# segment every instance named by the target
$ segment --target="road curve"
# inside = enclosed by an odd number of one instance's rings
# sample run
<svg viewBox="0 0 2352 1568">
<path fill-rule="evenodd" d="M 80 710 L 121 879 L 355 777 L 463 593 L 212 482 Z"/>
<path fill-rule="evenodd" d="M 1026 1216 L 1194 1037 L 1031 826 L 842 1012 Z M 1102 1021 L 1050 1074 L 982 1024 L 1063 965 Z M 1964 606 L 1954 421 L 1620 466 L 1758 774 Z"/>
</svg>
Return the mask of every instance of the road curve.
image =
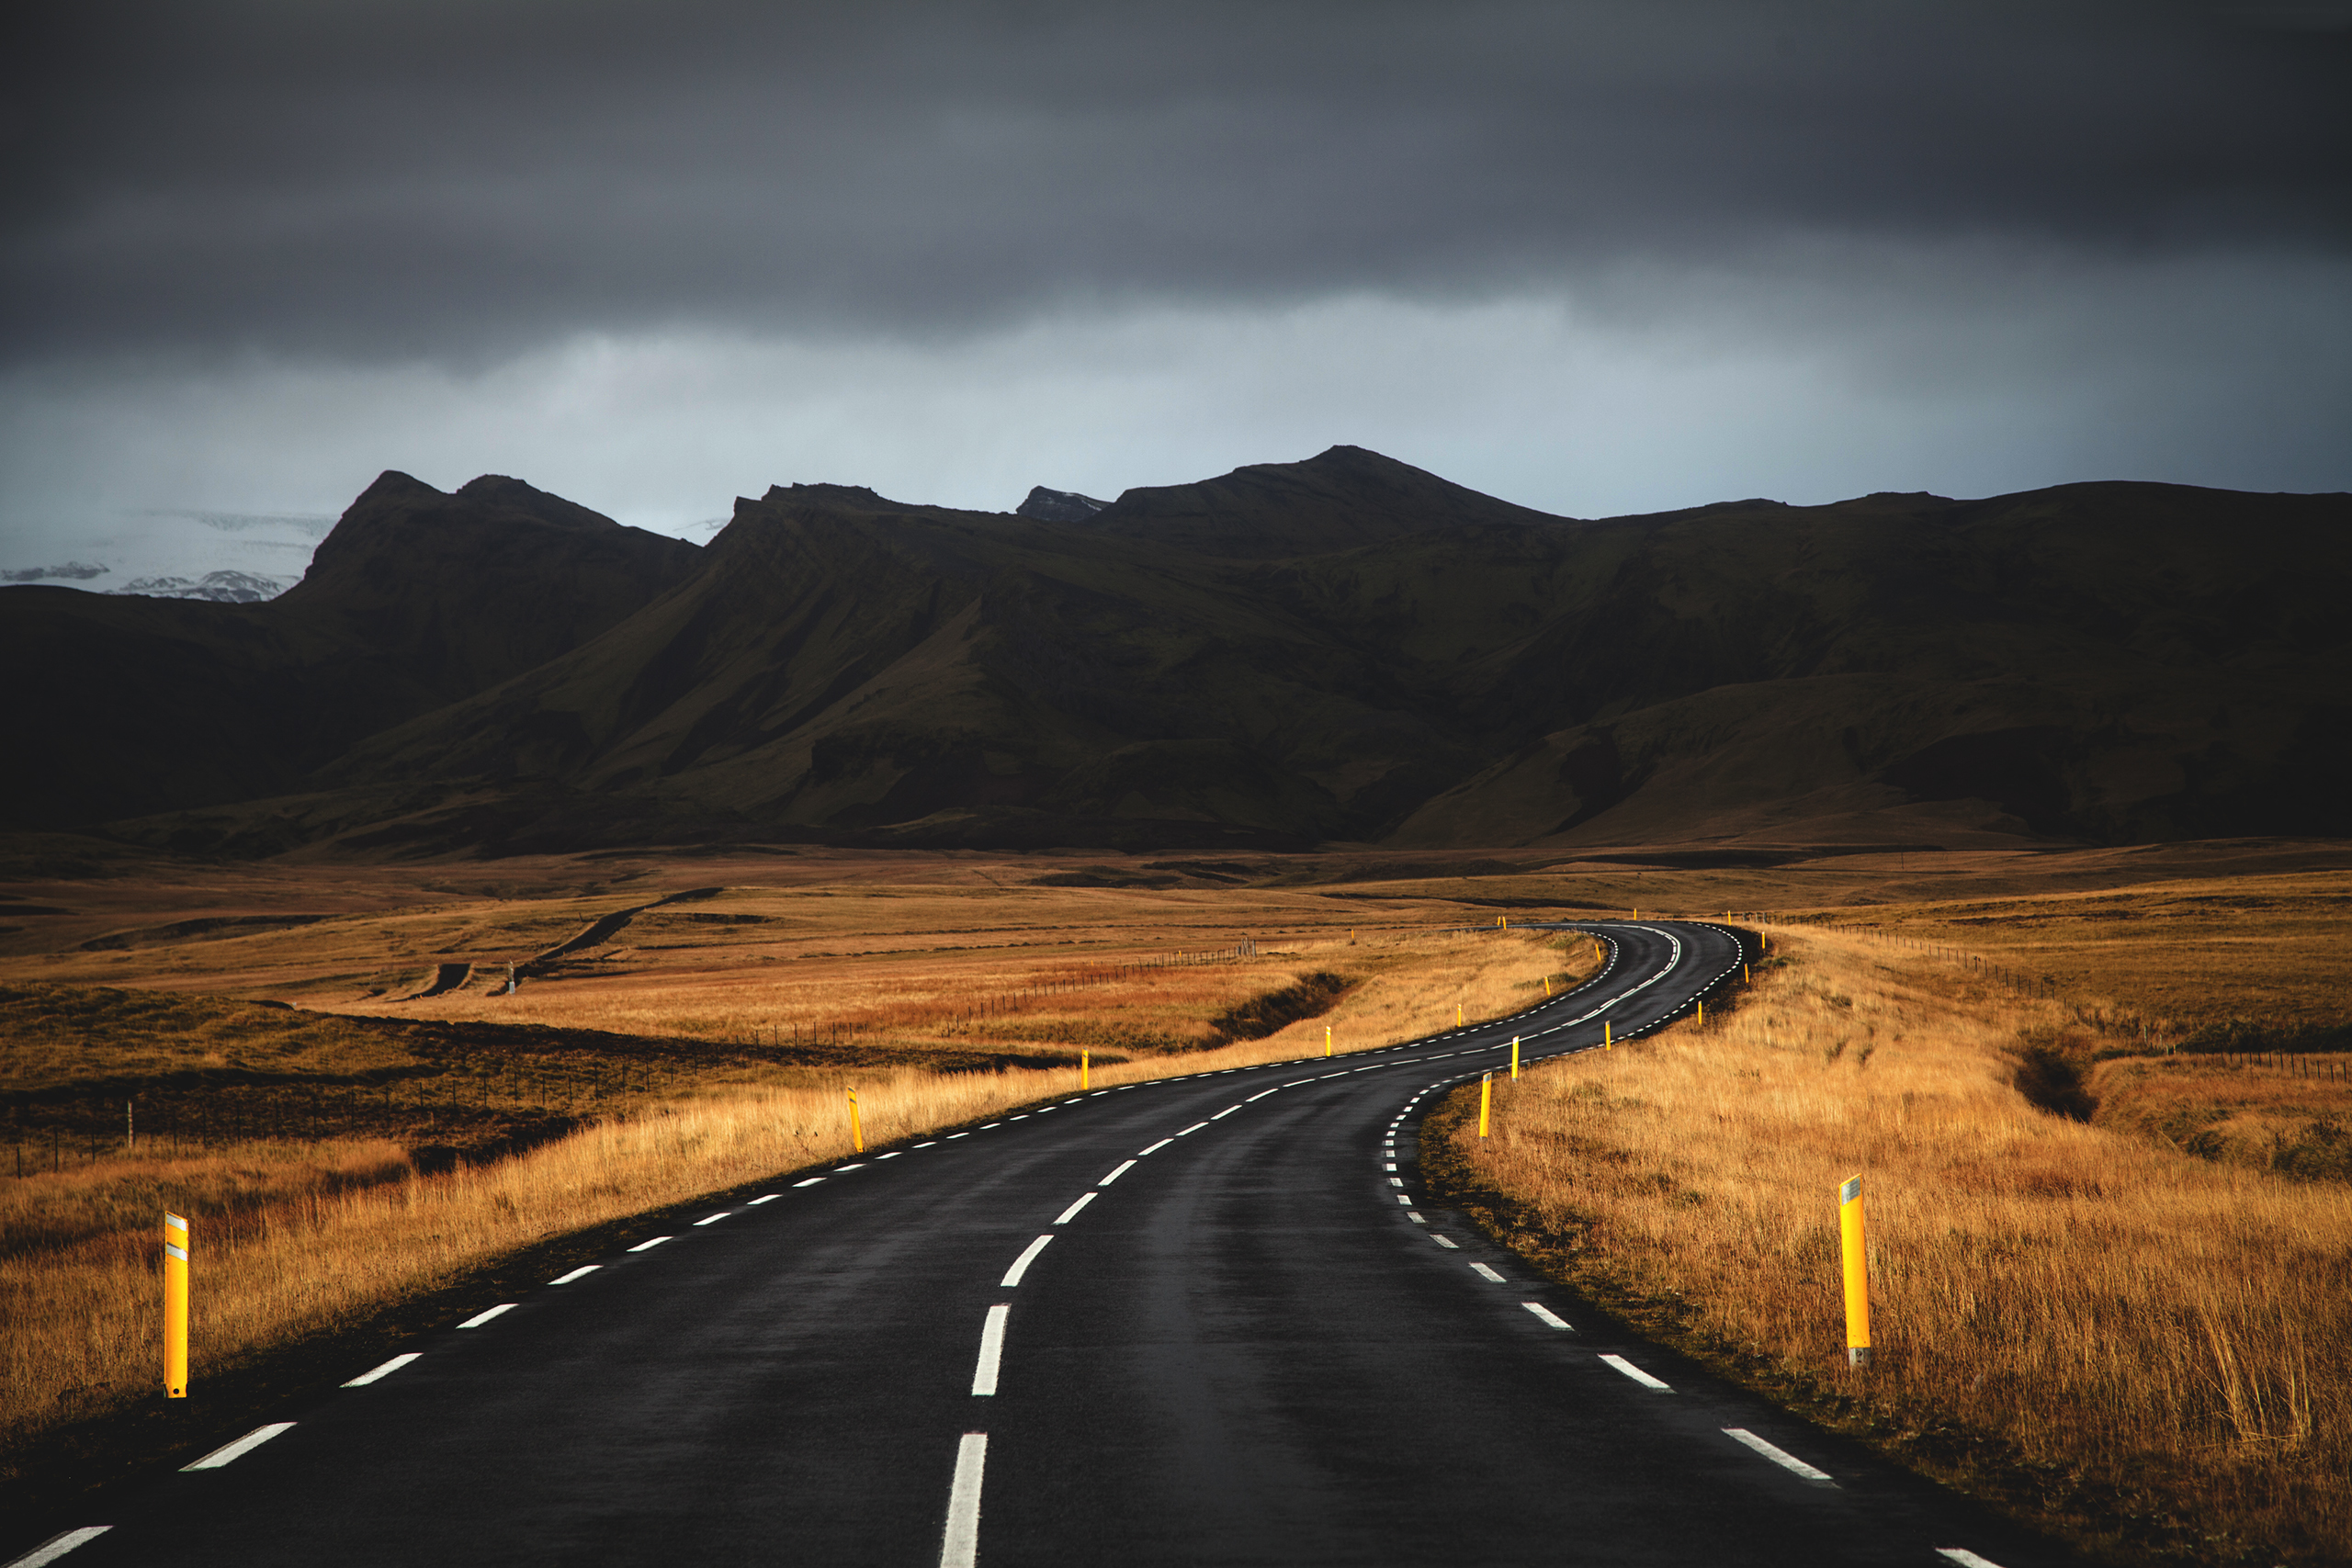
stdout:
<svg viewBox="0 0 2352 1568">
<path fill-rule="evenodd" d="M 314 1407 L 289 1411 L 218 1462 L 175 1474 L 34 1560 L 100 1564 L 794 1563 L 917 1565 L 1697 1563 L 2047 1564 L 2069 1560 L 2057 1549 L 1713 1381 L 1664 1350 L 1623 1337 L 1419 1194 L 1415 1118 L 1448 1085 L 1505 1062 L 1514 1033 L 1532 1061 L 1657 1029 L 1740 964 L 1739 938 L 1712 924 L 1592 924 L 1613 946 L 1603 976 L 1529 1014 L 1386 1050 L 1106 1089 L 786 1181 L 431 1337 Z"/>
</svg>

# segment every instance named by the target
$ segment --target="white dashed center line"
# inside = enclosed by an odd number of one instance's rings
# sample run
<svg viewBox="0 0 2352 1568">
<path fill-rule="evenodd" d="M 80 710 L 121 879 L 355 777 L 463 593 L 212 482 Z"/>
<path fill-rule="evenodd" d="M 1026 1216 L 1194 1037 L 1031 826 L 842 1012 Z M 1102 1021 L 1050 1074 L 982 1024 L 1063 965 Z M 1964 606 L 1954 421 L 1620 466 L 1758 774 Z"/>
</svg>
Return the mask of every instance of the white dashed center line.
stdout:
<svg viewBox="0 0 2352 1568">
<path fill-rule="evenodd" d="M 1439 1245 L 1449 1249 L 1458 1249 L 1458 1244 L 1444 1235 L 1432 1234 L 1432 1239 Z"/>
<path fill-rule="evenodd" d="M 1083 1194 L 1058 1216 L 1054 1223 L 1057 1225 L 1068 1224 L 1098 1195 L 1097 1191 L 1091 1190 Z"/>
<path fill-rule="evenodd" d="M 1098 1187 L 1107 1187 L 1127 1171 L 1133 1168 L 1136 1162 L 1133 1158 L 1123 1162 L 1097 1183 Z"/>
<path fill-rule="evenodd" d="M 1820 1482 L 1831 1482 L 1828 1473 L 1799 1459 L 1744 1428 L 1724 1428 L 1724 1434 L 1780 1466 L 1807 1480 Z"/>
<path fill-rule="evenodd" d="M 627 1250 L 631 1253 L 642 1253 L 673 1239 L 673 1235 L 664 1235 L 655 1236 L 630 1247 Z"/>
<path fill-rule="evenodd" d="M 53 1537 L 31 1551 L 12 1561 L 6 1568 L 45 1568 L 74 1550 L 107 1533 L 112 1526 L 93 1526 L 68 1530 Z"/>
<path fill-rule="evenodd" d="M 1474 1262 L 1469 1265 L 1472 1270 L 1491 1282 L 1500 1283 L 1505 1281 L 1503 1276 L 1490 1267 L 1481 1262 Z"/>
<path fill-rule="evenodd" d="M 472 1328 L 483 1325 L 501 1314 L 512 1310 L 518 1303 L 500 1303 L 459 1324 L 458 1328 Z"/>
<path fill-rule="evenodd" d="M 986 1314 L 971 1390 L 973 1396 L 992 1396 L 997 1393 L 1000 1364 L 1010 1308 L 1008 1303 L 990 1305 Z"/>
<path fill-rule="evenodd" d="M 1202 1130 L 1210 1125 L 1207 1121 L 1193 1124 L 1173 1136 L 1180 1137 L 1189 1135 L 1193 1133 Z"/>
<path fill-rule="evenodd" d="M 1287 1086 L 1276 1086 L 1263 1090 L 1257 1094 L 1248 1097 L 1244 1103 L 1252 1102 L 1266 1096 L 1278 1091 L 1280 1088 Z"/>
<path fill-rule="evenodd" d="M 842 1165 L 834 1168 L 834 1173 L 837 1174 L 865 1168 L 865 1161 Z"/>
<path fill-rule="evenodd" d="M 1939 1554 L 1963 1568 L 2000 1568 L 2000 1565 L 1967 1549 L 1956 1548 L 1935 1548 Z"/>
<path fill-rule="evenodd" d="M 1403 1205 L 1409 1205 L 1413 1201 L 1408 1194 L 1400 1193 L 1396 1195 L 1398 1202 Z"/>
<path fill-rule="evenodd" d="M 598 1269 L 601 1265 L 586 1265 L 571 1271 L 548 1282 L 551 1285 L 561 1285 L 575 1281 Z"/>
<path fill-rule="evenodd" d="M 1238 1103 L 1212 1116 L 1209 1121 L 1219 1120 L 1233 1113 L 1243 1107 Z"/>
<path fill-rule="evenodd" d="M 987 1444 L 986 1433 L 965 1433 L 959 1443 L 940 1562 L 942 1568 L 976 1568 L 979 1511 Z"/>
<path fill-rule="evenodd" d="M 1138 1152 L 1137 1158 L 1147 1156 L 1168 1145 L 1173 1142 L 1173 1138 L 1164 1138 Z"/>
<path fill-rule="evenodd" d="M 1648 1388 L 1659 1391 L 1671 1392 L 1670 1386 L 1620 1356 L 1605 1353 L 1600 1359 L 1625 1376 Z"/>
<path fill-rule="evenodd" d="M 294 1422 L 281 1422 L 266 1425 L 181 1468 L 185 1472 L 221 1468 L 284 1432 L 292 1428 Z"/>
<path fill-rule="evenodd" d="M 341 1386 L 348 1388 L 364 1386 L 374 1382 L 419 1359 L 421 1353 L 411 1352 L 397 1356 L 367 1372 L 345 1382 Z"/>
<path fill-rule="evenodd" d="M 792 1184 L 797 1188 L 805 1188 L 818 1184 L 825 1179 L 819 1177 L 813 1177 Z"/>
<path fill-rule="evenodd" d="M 1001 1288 L 1013 1288 L 1019 1285 L 1026 1270 L 1046 1247 L 1055 1238 L 1048 1234 L 1039 1235 L 1018 1258 L 1001 1281 Z"/>
<path fill-rule="evenodd" d="M 899 1156 L 904 1151 L 892 1151 L 876 1156 L 876 1160 L 885 1160 Z"/>
<path fill-rule="evenodd" d="M 758 1206 L 775 1200 L 780 1195 L 771 1193 L 765 1194 L 750 1201 L 747 1206 Z"/>
<path fill-rule="evenodd" d="M 1540 1303 L 1525 1302 L 1521 1305 L 1540 1321 L 1555 1329 L 1573 1332 L 1571 1325 Z"/>
<path fill-rule="evenodd" d="M 730 1212 L 722 1211 L 712 1214 L 694 1223 L 696 1227 L 706 1226 L 716 1223 L 729 1216 Z"/>
</svg>

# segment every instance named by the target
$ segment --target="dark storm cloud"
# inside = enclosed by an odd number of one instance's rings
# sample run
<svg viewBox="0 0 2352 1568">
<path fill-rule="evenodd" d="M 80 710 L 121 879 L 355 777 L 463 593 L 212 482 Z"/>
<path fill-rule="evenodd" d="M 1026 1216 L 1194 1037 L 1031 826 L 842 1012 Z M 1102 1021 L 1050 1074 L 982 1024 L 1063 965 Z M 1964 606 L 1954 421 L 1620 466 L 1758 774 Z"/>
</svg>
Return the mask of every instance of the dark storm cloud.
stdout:
<svg viewBox="0 0 2352 1568">
<path fill-rule="evenodd" d="M 501 355 L 573 331 L 707 326 L 930 335 L 1086 303 L 1280 301 L 1362 288 L 1442 298 L 1562 285 L 1586 271 L 1647 258 L 1728 266 L 1779 242 L 2015 243 L 2125 256 L 2244 250 L 2339 255 L 2350 246 L 2351 39 L 2333 9 L 1871 4 L 1102 6 L 284 3 L 85 6 L 6 51 L 8 199 L 0 245 L 0 327 L 16 359 L 168 349 L 442 357 Z"/>
</svg>

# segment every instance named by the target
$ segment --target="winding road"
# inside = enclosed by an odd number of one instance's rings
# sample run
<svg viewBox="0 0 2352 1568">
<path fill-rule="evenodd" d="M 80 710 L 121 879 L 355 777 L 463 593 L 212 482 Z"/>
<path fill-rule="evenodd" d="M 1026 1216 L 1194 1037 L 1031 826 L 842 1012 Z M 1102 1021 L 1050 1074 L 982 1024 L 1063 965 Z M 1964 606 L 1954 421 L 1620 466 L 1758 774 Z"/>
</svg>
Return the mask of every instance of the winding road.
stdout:
<svg viewBox="0 0 2352 1568">
<path fill-rule="evenodd" d="M 2071 1561 L 2062 1551 L 1708 1377 L 1670 1353 L 1623 1335 L 1423 1196 L 1415 1164 L 1417 1113 L 1451 1085 L 1505 1063 L 1515 1033 L 1531 1061 L 1655 1030 L 1741 963 L 1737 935 L 1702 922 L 1594 923 L 1614 951 L 1601 976 L 1528 1014 L 1374 1053 L 1237 1069 L 1077 1095 L 997 1122 L 845 1161 L 741 1200 L 411 1345 L 401 1356 L 132 1498 L 110 1524 L 68 1533 L 18 1562 L 228 1564 L 774 1563 L 1104 1568 L 1114 1564 L 1991 1564 L 2017 1568 Z"/>
</svg>

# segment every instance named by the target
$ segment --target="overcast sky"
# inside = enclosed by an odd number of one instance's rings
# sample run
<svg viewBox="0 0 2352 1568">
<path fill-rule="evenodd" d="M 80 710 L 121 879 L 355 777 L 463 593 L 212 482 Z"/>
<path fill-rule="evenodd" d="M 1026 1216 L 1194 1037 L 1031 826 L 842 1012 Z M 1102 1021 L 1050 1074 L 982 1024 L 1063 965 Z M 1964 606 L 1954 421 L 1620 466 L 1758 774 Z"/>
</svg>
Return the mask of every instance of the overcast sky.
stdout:
<svg viewBox="0 0 2352 1568">
<path fill-rule="evenodd" d="M 1524 504 L 1586 517 L 1761 495 L 1802 503 L 1889 489 L 1973 495 L 2117 477 L 2269 491 L 2352 488 L 2352 4 L 1760 3 L 1061 6 L 423 0 L 129 5 L 93 0 L 0 47 L 6 200 L 0 238 L 0 569 L 143 516 L 331 516 L 386 467 L 450 488 L 481 472 L 509 472 L 630 522 L 686 532 L 771 483 L 832 479 L 913 500 L 1009 509 L 1036 482 L 1103 496 L 1358 443 Z"/>
</svg>

